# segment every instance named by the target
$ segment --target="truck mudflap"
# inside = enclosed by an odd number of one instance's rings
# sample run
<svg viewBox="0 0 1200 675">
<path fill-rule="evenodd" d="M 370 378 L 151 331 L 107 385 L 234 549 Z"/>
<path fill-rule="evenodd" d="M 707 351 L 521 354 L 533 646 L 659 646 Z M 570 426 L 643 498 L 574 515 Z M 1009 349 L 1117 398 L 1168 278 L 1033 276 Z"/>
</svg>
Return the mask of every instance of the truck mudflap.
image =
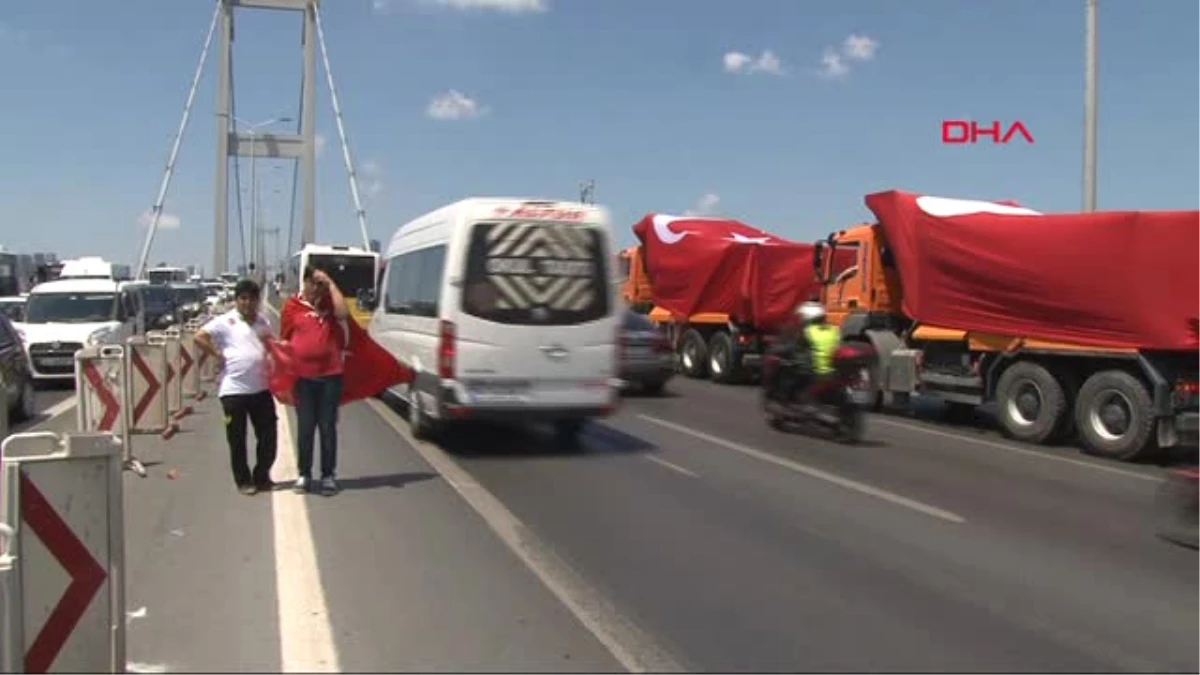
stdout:
<svg viewBox="0 0 1200 675">
<path fill-rule="evenodd" d="M 1197 447 L 1200 443 L 1200 412 L 1194 411 L 1179 412 L 1172 416 L 1160 417 L 1157 424 L 1157 440 L 1159 448 L 1184 447 Z"/>
</svg>

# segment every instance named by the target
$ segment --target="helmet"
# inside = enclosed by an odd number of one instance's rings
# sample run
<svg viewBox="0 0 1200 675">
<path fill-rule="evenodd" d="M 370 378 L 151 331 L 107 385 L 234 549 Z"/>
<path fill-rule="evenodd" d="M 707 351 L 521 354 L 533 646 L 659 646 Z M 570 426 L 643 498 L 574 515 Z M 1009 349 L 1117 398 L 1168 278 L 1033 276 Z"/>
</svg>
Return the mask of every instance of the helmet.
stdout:
<svg viewBox="0 0 1200 675">
<path fill-rule="evenodd" d="M 804 322 L 812 322 L 824 319 L 826 314 L 824 306 L 819 303 L 810 301 L 801 304 L 797 310 L 797 314 Z"/>
</svg>

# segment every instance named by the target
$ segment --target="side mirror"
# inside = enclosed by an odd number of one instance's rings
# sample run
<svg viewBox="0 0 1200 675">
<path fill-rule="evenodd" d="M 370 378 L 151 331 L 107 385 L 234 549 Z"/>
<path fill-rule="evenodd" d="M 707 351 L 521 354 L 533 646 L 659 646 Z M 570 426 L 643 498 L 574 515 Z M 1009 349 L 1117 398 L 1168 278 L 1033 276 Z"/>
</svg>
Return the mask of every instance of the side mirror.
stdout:
<svg viewBox="0 0 1200 675">
<path fill-rule="evenodd" d="M 377 299 L 374 290 L 366 288 L 358 290 L 356 296 L 356 300 L 360 309 L 367 311 L 374 311 L 377 306 Z"/>
</svg>

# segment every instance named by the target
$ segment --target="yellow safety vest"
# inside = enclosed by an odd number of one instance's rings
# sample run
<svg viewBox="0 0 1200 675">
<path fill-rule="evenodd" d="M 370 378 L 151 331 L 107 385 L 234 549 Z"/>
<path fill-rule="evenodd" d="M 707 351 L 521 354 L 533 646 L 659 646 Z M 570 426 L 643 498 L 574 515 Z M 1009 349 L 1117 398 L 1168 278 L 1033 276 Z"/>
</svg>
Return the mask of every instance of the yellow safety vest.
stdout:
<svg viewBox="0 0 1200 675">
<path fill-rule="evenodd" d="M 823 375 L 834 372 L 833 361 L 833 355 L 840 342 L 840 331 L 838 327 L 827 324 L 816 324 L 805 327 L 805 335 L 812 349 L 813 370 L 818 374 Z"/>
</svg>

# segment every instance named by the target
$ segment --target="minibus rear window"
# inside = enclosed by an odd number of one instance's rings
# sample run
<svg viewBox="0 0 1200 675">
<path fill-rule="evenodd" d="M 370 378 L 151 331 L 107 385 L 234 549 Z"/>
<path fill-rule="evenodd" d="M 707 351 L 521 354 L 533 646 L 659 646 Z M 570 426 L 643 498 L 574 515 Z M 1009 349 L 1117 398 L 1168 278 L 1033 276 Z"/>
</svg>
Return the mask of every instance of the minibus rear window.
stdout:
<svg viewBox="0 0 1200 675">
<path fill-rule="evenodd" d="M 562 224 L 509 222 L 497 223 L 484 222 L 474 225 L 467 254 L 465 276 L 462 292 L 462 309 L 466 314 L 501 324 L 554 326 L 575 325 L 597 320 L 609 314 L 608 254 L 602 232 L 596 228 Z"/>
</svg>

